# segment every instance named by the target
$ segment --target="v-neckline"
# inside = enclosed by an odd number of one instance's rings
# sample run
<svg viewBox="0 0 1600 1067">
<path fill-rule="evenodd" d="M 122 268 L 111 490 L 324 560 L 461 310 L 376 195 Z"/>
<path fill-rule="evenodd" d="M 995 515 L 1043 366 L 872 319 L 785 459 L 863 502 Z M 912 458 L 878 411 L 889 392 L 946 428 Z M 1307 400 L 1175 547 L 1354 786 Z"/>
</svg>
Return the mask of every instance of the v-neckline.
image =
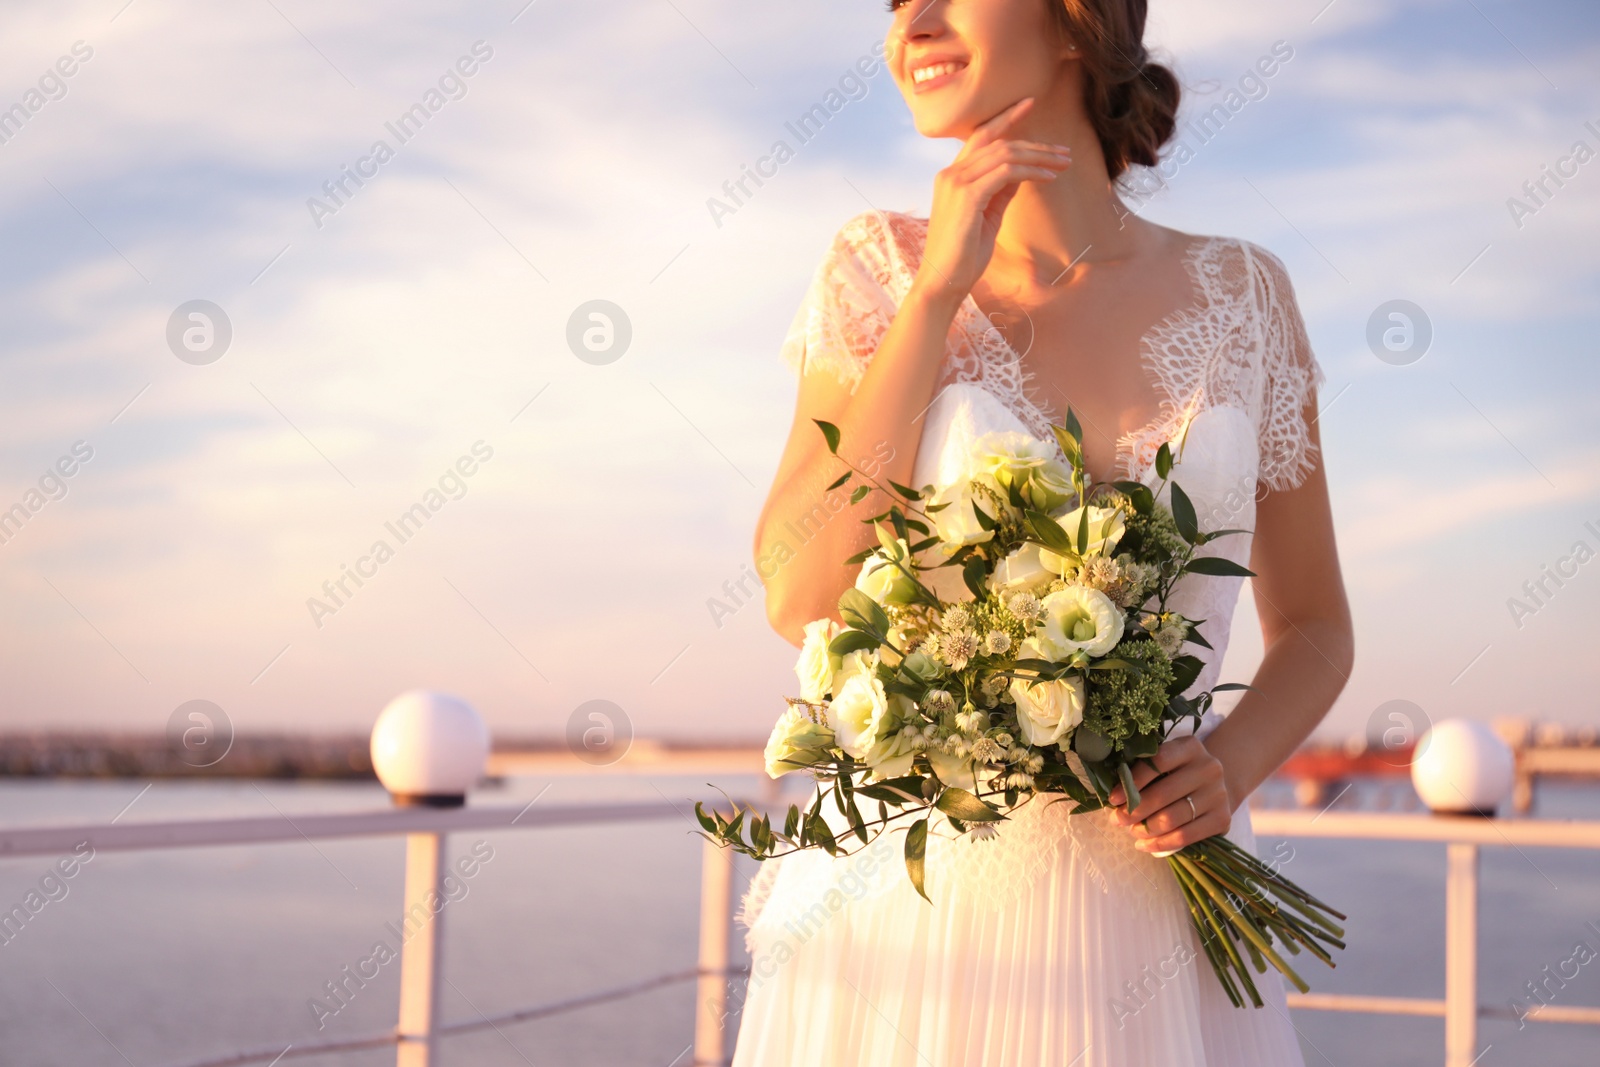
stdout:
<svg viewBox="0 0 1600 1067">
<path fill-rule="evenodd" d="M 1139 360 L 1158 400 L 1157 414 L 1146 423 L 1115 438 L 1112 482 L 1129 478 L 1142 481 L 1161 443 L 1177 443 L 1197 413 L 1194 397 L 1177 397 L 1173 392 L 1159 366 L 1152 339 L 1203 312 L 1212 304 L 1212 295 L 1198 267 L 1201 252 L 1220 239 L 1214 236 L 1197 236 L 1181 254 L 1181 263 L 1197 297 L 1192 302 L 1160 319 L 1140 335 L 1137 344 Z M 1051 425 L 1059 425 L 1055 404 L 1041 403 L 1033 394 L 1034 371 L 1023 366 L 1024 354 L 1018 353 L 1004 334 L 998 331 L 969 290 L 960 306 L 969 319 L 968 336 L 976 342 L 976 337 L 994 331 L 1009 360 L 1016 366 L 1021 382 L 1019 401 L 1030 408 L 1038 420 L 1024 418 L 1023 422 L 1041 422 Z M 1150 436 L 1159 433 L 1166 434 L 1160 441 L 1150 442 Z M 1148 448 L 1151 458 L 1142 460 L 1139 452 Z"/>
</svg>

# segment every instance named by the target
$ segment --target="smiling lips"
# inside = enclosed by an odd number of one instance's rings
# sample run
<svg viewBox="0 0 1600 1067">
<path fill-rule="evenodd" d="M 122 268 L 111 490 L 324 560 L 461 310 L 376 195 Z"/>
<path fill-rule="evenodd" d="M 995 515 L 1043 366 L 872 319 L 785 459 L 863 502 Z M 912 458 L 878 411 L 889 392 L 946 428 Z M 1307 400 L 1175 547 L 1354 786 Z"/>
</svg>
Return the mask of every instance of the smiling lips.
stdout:
<svg viewBox="0 0 1600 1067">
<path fill-rule="evenodd" d="M 925 61 L 911 70 L 911 77 L 914 91 L 920 93 L 932 90 L 950 82 L 968 65 L 965 61 L 950 59 L 938 59 L 931 62 Z"/>
</svg>

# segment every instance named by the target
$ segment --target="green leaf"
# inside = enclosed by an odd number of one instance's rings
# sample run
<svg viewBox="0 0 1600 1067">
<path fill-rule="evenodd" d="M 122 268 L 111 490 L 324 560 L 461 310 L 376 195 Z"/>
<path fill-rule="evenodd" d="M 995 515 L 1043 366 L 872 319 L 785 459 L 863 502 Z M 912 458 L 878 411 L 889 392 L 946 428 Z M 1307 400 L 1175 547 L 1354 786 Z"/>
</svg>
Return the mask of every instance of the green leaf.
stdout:
<svg viewBox="0 0 1600 1067">
<path fill-rule="evenodd" d="M 981 557 L 975 555 L 966 562 L 963 568 L 963 580 L 967 587 L 977 599 L 982 600 L 986 593 L 985 582 L 987 575 L 987 568 L 985 562 Z"/>
<path fill-rule="evenodd" d="M 883 608 L 869 596 L 859 589 L 851 588 L 841 595 L 838 604 L 843 619 L 846 623 L 871 634 L 881 641 L 886 640 L 891 624 Z"/>
<path fill-rule="evenodd" d="M 1062 452 L 1068 461 L 1075 469 L 1081 467 L 1081 434 L 1074 434 L 1065 427 L 1052 426 L 1051 429 Z"/>
<path fill-rule="evenodd" d="M 1073 554 L 1072 543 L 1065 531 L 1055 519 L 1039 511 L 1029 510 L 1024 514 L 1029 531 L 1035 539 L 1053 552 L 1062 555 Z"/>
<path fill-rule="evenodd" d="M 1216 576 L 1229 576 L 1254 577 L 1256 573 L 1226 557 L 1203 556 L 1190 559 L 1184 568 L 1184 572 Z"/>
<path fill-rule="evenodd" d="M 1076 533 L 1076 545 L 1077 553 L 1080 557 L 1087 551 L 1088 533 L 1089 509 L 1085 506 L 1080 513 L 1079 527 Z"/>
<path fill-rule="evenodd" d="M 907 500 L 914 501 L 922 499 L 922 494 L 915 490 L 900 484 L 890 479 L 889 483 L 894 490 Z"/>
<path fill-rule="evenodd" d="M 812 814 L 807 821 L 807 826 L 812 838 L 832 855 L 838 855 L 839 848 L 830 828 L 820 814 Z"/>
<path fill-rule="evenodd" d="M 967 822 L 991 822 L 1004 820 L 1005 816 L 992 805 L 963 789 L 951 786 L 945 789 L 936 802 L 935 807 L 951 816 Z"/>
<path fill-rule="evenodd" d="M 813 419 L 823 433 L 830 452 L 836 455 L 840 441 L 840 432 L 836 425 L 822 420 Z"/>
<path fill-rule="evenodd" d="M 924 818 L 914 823 L 910 828 L 906 838 L 904 854 L 908 874 L 913 885 L 919 895 L 932 904 L 931 898 L 927 896 L 924 885 L 925 871 L 925 857 L 928 820 Z"/>
<path fill-rule="evenodd" d="M 862 816 L 858 809 L 853 796 L 849 801 L 847 814 L 852 830 L 864 845 L 871 842 Z"/>
<path fill-rule="evenodd" d="M 1160 478 L 1165 479 L 1170 475 L 1173 463 L 1170 444 L 1164 442 L 1157 452 L 1155 464 L 1157 473 Z"/>
<path fill-rule="evenodd" d="M 829 644 L 829 652 L 841 656 L 857 651 L 877 649 L 881 643 L 876 637 L 863 631 L 854 629 L 844 629 Z"/>
<path fill-rule="evenodd" d="M 825 492 L 830 492 L 848 482 L 854 475 L 854 471 L 848 470 L 826 488 Z"/>
<path fill-rule="evenodd" d="M 784 831 L 786 837 L 793 838 L 797 836 L 799 828 L 800 816 L 800 811 L 799 807 L 795 805 L 791 805 L 785 820 Z"/>
<path fill-rule="evenodd" d="M 1133 780 L 1130 768 L 1126 762 L 1118 761 L 1117 766 L 1117 772 L 1125 793 L 1125 807 L 1127 811 L 1131 811 L 1138 807 L 1140 800 L 1140 793 Z"/>
<path fill-rule="evenodd" d="M 856 792 L 871 799 L 899 806 L 921 803 L 920 794 L 923 777 L 916 775 L 912 775 L 856 786 Z"/>
<path fill-rule="evenodd" d="M 1073 749 L 1086 761 L 1098 761 L 1107 758 L 1112 750 L 1110 742 L 1103 734 L 1081 725 L 1074 730 L 1073 739 Z"/>
<path fill-rule="evenodd" d="M 1191 654 L 1181 654 L 1171 660 L 1174 678 L 1167 691 L 1171 695 L 1181 694 L 1193 685 L 1203 668 L 1203 663 L 1199 658 Z"/>
<path fill-rule="evenodd" d="M 1113 486 L 1129 498 L 1133 503 L 1135 508 L 1140 514 L 1147 515 L 1154 511 L 1154 497 L 1148 486 L 1141 482 L 1128 480 L 1114 481 Z"/>
<path fill-rule="evenodd" d="M 1083 435 L 1080 423 L 1074 411 L 1069 404 L 1064 423 L 1064 427 L 1067 433 L 1076 441 L 1081 442 Z"/>
<path fill-rule="evenodd" d="M 896 538 L 879 522 L 873 526 L 879 542 L 886 553 L 897 553 L 899 549 Z"/>
<path fill-rule="evenodd" d="M 875 547 L 870 546 L 844 560 L 844 566 L 858 565 L 862 563 L 876 551 Z"/>
<path fill-rule="evenodd" d="M 1244 683 L 1233 683 L 1220 683 L 1212 687 L 1212 692 L 1243 690 L 1259 691 L 1252 685 Z"/>
<path fill-rule="evenodd" d="M 869 485 L 860 485 L 853 490 L 849 498 L 849 502 L 853 505 L 858 503 L 873 491 L 873 487 Z"/>
<path fill-rule="evenodd" d="M 1145 734 L 1138 734 L 1131 737 L 1124 743 L 1124 754 L 1129 757 L 1140 758 L 1153 758 L 1157 752 L 1162 739 L 1158 731 Z"/>
<path fill-rule="evenodd" d="M 718 828 L 716 822 L 705 812 L 702 801 L 697 801 L 695 805 L 695 811 L 697 819 L 702 827 L 709 833 L 716 834 Z"/>
<path fill-rule="evenodd" d="M 1172 483 L 1171 488 L 1172 513 L 1179 533 L 1188 544 L 1195 544 L 1198 537 L 1198 521 L 1193 503 L 1185 491 L 1176 483 Z"/>
<path fill-rule="evenodd" d="M 997 524 L 995 519 L 987 514 L 982 508 L 977 505 L 976 501 L 972 501 L 971 505 L 981 529 L 987 531 L 995 529 Z"/>
<path fill-rule="evenodd" d="M 905 516 L 898 506 L 891 508 L 890 517 L 897 537 L 909 541 L 909 535 L 907 529 Z"/>
</svg>

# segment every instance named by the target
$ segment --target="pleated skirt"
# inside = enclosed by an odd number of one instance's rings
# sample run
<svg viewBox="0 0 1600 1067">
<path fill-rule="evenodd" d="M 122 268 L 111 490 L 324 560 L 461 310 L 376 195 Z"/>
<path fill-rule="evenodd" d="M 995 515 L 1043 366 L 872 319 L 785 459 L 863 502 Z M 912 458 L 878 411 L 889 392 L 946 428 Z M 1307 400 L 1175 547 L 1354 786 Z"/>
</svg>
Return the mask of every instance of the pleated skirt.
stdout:
<svg viewBox="0 0 1600 1067">
<path fill-rule="evenodd" d="M 744 903 L 752 973 L 740 1012 L 734 1067 L 1178 1067 L 1304 1067 L 1281 976 L 1272 970 L 1254 976 L 1267 1006 L 1235 1008 L 1213 973 L 1167 861 L 1134 850 L 1132 835 L 1105 811 L 1068 816 L 1069 804 L 1036 800 L 1011 816 L 991 840 L 958 839 L 934 823 L 927 854 L 927 903 L 910 886 L 903 860 L 904 829 L 884 834 L 850 858 L 809 851 L 765 862 Z M 1228 836 L 1249 850 L 1256 848 L 1247 807 L 1240 807 Z"/>
</svg>

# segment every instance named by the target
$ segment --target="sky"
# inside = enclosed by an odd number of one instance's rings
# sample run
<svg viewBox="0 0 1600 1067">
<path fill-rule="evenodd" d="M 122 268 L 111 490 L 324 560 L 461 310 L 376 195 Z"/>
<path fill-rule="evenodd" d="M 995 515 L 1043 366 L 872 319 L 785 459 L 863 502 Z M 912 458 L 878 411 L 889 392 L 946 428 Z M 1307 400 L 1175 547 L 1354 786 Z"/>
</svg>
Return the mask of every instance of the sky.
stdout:
<svg viewBox="0 0 1600 1067">
<path fill-rule="evenodd" d="M 758 598 L 719 618 L 707 604 L 749 568 L 753 528 L 790 424 L 795 384 L 778 348 L 815 266 L 841 222 L 869 207 L 926 212 L 933 176 L 957 145 L 918 136 L 888 75 L 880 73 L 746 202 L 719 217 L 707 204 L 870 53 L 889 25 L 881 3 L 732 4 L 685 0 L 184 4 L 160 0 L 38 1 L 0 10 L 0 110 L 22 105 L 0 143 L 0 506 L 27 512 L 0 544 L 0 729 L 79 728 L 160 731 L 185 701 L 212 700 L 240 731 L 364 731 L 391 697 L 416 687 L 459 693 L 503 736 L 559 735 L 586 701 L 610 700 L 636 735 L 760 740 L 793 689 L 793 649 L 769 629 Z M 1356 622 L 1356 669 L 1319 733 L 1333 739 L 1369 732 L 1401 700 L 1428 719 L 1522 715 L 1574 724 L 1597 721 L 1600 554 L 1600 157 L 1600 111 L 1600 12 L 1586 0 L 1513 5 L 1509 0 L 1154 0 L 1148 38 L 1185 84 L 1185 120 L 1215 105 L 1266 54 L 1292 53 L 1216 136 L 1201 144 L 1139 208 L 1169 227 L 1254 239 L 1285 260 L 1328 382 L 1319 416 L 1343 568 Z M 1369 322 L 1394 300 L 1420 308 L 1432 341 L 1399 357 L 1368 344 Z M 603 361 L 572 341 L 594 300 L 622 309 L 631 336 Z M 1247 590 L 1222 677 L 1246 681 L 1262 650 Z M 1530 199 L 1547 166 L 1569 175 Z"/>
</svg>

